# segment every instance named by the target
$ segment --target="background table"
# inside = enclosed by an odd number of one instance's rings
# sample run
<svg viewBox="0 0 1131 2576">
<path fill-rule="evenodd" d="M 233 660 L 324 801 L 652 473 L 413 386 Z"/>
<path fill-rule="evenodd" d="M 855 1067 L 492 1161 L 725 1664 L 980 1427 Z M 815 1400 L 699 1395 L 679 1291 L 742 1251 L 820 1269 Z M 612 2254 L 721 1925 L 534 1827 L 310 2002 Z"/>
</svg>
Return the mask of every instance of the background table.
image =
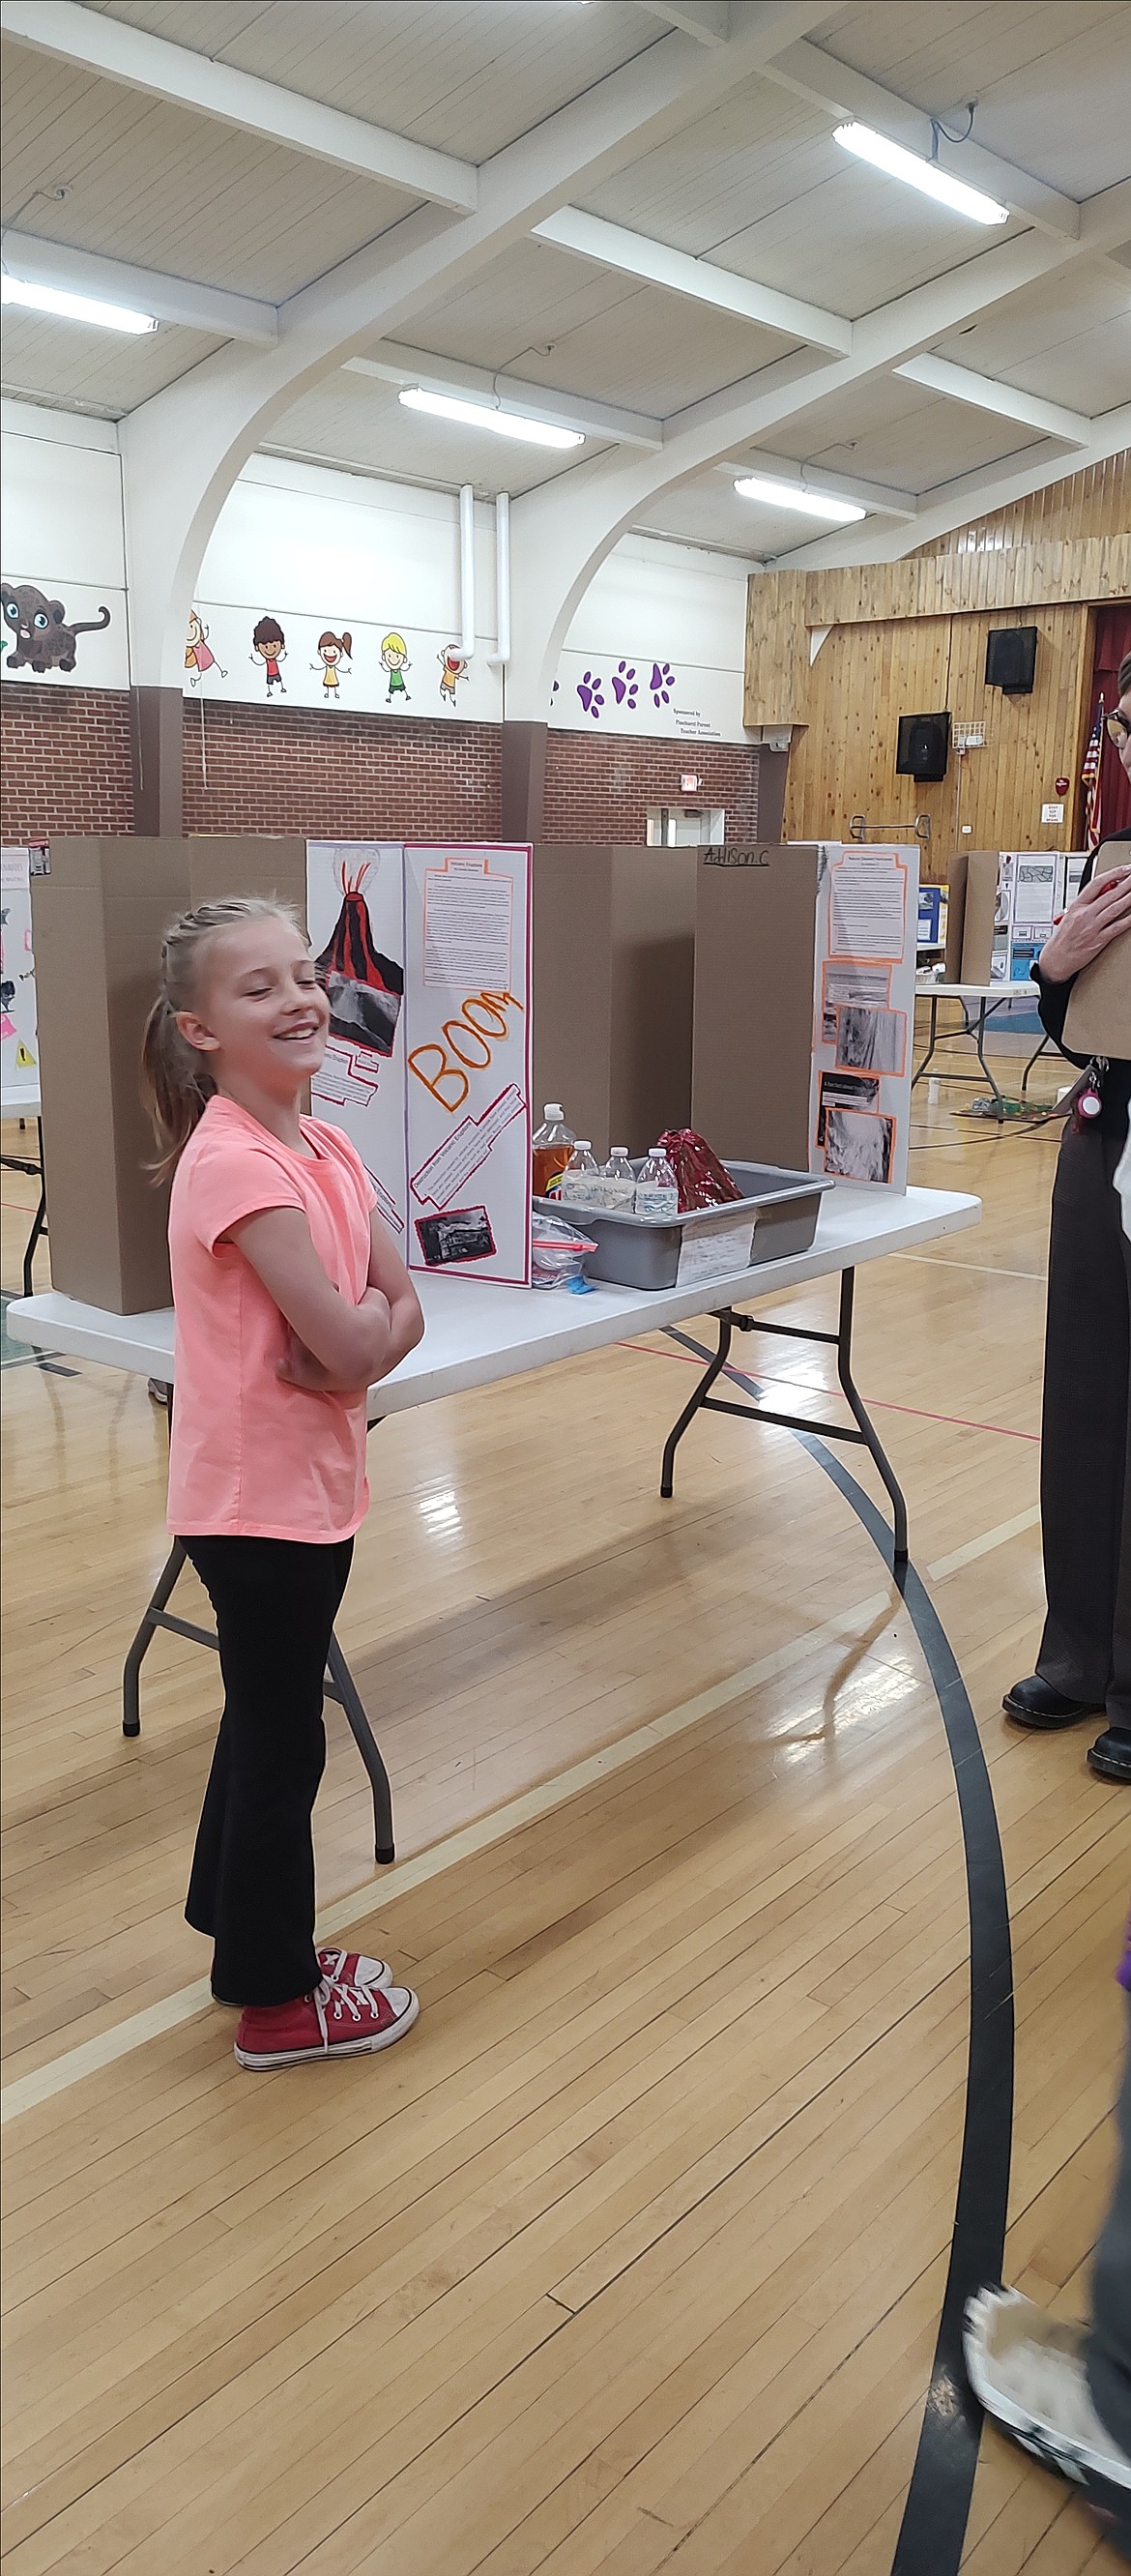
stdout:
<svg viewBox="0 0 1131 2576">
<path fill-rule="evenodd" d="M 23 1259 L 23 1292 L 26 1299 L 33 1294 L 32 1266 L 37 1245 L 46 1228 L 46 1208 L 40 1092 L 38 1084 L 13 1081 L 4 1085 L 0 1094 L 0 1117 L 4 1122 L 33 1119 L 36 1125 L 38 1159 L 34 1162 L 17 1154 L 0 1153 L 0 1163 L 4 1166 L 40 1179 L 40 1193 Z"/>
<path fill-rule="evenodd" d="M 912 1188 L 902 1195 L 840 1183 L 823 1195 L 812 1249 L 682 1288 L 648 1292 L 598 1283 L 588 1295 L 509 1288 L 481 1281 L 425 1275 L 416 1280 L 426 1321 L 425 1338 L 396 1371 L 369 1391 L 371 1422 L 710 1312 L 718 1323 L 718 1347 L 665 1443 L 660 1492 L 671 1494 L 676 1446 L 701 1408 L 714 1409 L 868 1446 L 892 1501 L 895 1562 L 907 1557 L 907 1519 L 903 1495 L 852 1377 L 851 1346 L 856 1269 L 890 1254 L 974 1226 L 982 1203 L 969 1195 Z M 175 1375 L 174 1320 L 171 1308 L 122 1318 L 51 1291 L 11 1304 L 6 1327 L 12 1338 L 171 1384 Z M 735 1329 L 763 1331 L 836 1346 L 838 1378 L 853 1420 L 829 1424 L 715 1396 Z M 329 1652 L 327 1691 L 343 1707 L 372 1783 L 377 1860 L 394 1858 L 391 1799 L 386 1771 L 337 1638 Z M 164 1627 L 214 1649 L 215 1635 L 173 1615 L 166 1607 L 186 1558 L 175 1540 L 125 1661 L 123 1731 L 139 1733 L 138 1682 L 141 1662 L 156 1629 Z M 835 1333 L 737 1313 L 739 1307 L 824 1275 L 841 1277 L 839 1316 Z"/>
<path fill-rule="evenodd" d="M 963 1027 L 943 1032 L 943 1038 L 971 1038 L 993 1101 L 992 1115 L 1000 1121 L 1007 1115 L 1005 1098 L 984 1056 L 985 1023 L 1001 1008 L 1020 999 L 1036 1003 L 1036 987 L 1030 982 L 1020 985 L 999 982 L 989 985 L 924 981 L 916 983 L 916 997 L 930 1000 L 931 1011 L 928 1051 L 913 1076 L 912 1090 L 927 1071 L 935 1055 L 938 1042 L 937 1021 L 939 1000 L 957 1000 L 963 1005 Z M 978 1076 L 948 1071 L 942 1078 L 963 1083 L 978 1083 Z M 1044 1037 L 1027 1066 L 1022 1085 L 1023 1091 L 1033 1064 L 1047 1042 Z M 976 1006 L 973 1014 L 965 1007 L 968 1003 Z"/>
</svg>

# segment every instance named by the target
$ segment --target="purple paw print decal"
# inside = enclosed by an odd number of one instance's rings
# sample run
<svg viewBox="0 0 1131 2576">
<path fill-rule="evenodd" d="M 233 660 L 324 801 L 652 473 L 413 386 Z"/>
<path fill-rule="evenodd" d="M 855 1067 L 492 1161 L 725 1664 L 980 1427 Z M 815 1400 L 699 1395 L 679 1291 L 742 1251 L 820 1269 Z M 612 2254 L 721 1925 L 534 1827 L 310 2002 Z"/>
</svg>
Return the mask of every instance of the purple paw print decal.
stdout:
<svg viewBox="0 0 1131 2576">
<path fill-rule="evenodd" d="M 629 666 L 623 658 L 618 664 L 616 673 L 612 676 L 612 687 L 617 704 L 626 703 L 629 710 L 634 709 L 637 703 L 638 685 L 637 673 L 634 666 Z"/>
<path fill-rule="evenodd" d="M 577 687 L 577 694 L 584 711 L 598 721 L 604 702 L 604 698 L 600 675 L 587 669 Z"/>
<path fill-rule="evenodd" d="M 675 684 L 675 673 L 669 664 L 654 662 L 649 683 L 655 707 L 669 704 Z"/>
</svg>

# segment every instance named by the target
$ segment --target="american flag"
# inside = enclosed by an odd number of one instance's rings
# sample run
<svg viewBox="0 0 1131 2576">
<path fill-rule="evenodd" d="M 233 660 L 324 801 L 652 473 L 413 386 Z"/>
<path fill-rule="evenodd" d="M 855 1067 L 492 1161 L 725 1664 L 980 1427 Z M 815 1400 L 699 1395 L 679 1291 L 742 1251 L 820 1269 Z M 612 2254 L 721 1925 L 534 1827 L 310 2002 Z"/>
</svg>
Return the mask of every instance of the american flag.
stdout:
<svg viewBox="0 0 1131 2576">
<path fill-rule="evenodd" d="M 1089 849 L 1097 849 L 1101 839 L 1101 784 L 1102 754 L 1105 735 L 1105 707 L 1101 696 L 1096 718 L 1086 750 L 1080 781 L 1086 790 L 1085 824 Z"/>
</svg>

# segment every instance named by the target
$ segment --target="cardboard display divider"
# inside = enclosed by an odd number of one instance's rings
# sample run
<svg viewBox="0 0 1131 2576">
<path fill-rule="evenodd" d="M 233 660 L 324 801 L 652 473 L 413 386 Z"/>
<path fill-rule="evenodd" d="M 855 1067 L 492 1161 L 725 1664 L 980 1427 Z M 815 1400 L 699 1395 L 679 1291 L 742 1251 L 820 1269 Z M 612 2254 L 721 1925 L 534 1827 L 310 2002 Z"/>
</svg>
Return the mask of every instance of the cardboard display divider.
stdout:
<svg viewBox="0 0 1131 2576">
<path fill-rule="evenodd" d="M 561 1100 L 574 1133 L 591 1138 L 597 1159 L 604 1160 L 615 1142 L 643 1154 L 666 1128 L 689 1124 L 698 850 L 694 847 L 540 845 L 533 852 L 533 1101 L 536 1120 L 545 1102 Z"/>
<path fill-rule="evenodd" d="M 987 985 L 990 980 L 999 868 L 999 852 L 962 850 L 953 852 L 949 867 L 945 982 Z"/>
<path fill-rule="evenodd" d="M 818 844 L 761 844 L 696 850 L 695 991 L 691 1123 L 723 1158 L 776 1165 L 797 1171 L 808 1170 Z"/>
<path fill-rule="evenodd" d="M 170 1289 L 166 1235 L 168 1190 L 153 1183 L 154 1140 L 138 1092 L 143 1029 L 156 992 L 156 966 L 161 938 L 171 919 L 194 903 L 227 893 L 262 892 L 294 901 L 305 919 L 305 841 L 247 835 L 160 839 L 137 836 L 53 838 L 48 873 L 32 880 L 45 1170 L 49 1205 L 52 1281 L 64 1293 L 123 1316 L 169 1305 Z"/>
</svg>

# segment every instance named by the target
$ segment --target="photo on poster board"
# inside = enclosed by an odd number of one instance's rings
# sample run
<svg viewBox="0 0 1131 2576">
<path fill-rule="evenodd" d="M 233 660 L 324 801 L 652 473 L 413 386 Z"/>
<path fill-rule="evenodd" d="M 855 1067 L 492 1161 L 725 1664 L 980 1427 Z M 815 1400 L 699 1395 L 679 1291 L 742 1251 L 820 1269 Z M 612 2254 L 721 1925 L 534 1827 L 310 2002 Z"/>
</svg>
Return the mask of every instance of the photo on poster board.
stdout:
<svg viewBox="0 0 1131 2576">
<path fill-rule="evenodd" d="M 529 845 L 486 847 L 408 844 L 405 851 L 405 1038 L 410 1268 L 458 1266 L 463 1273 L 522 1285 L 530 1282 L 531 1056 L 530 1002 L 531 854 Z"/>
<path fill-rule="evenodd" d="M 27 846 L 5 846 L 0 854 L 0 1067 L 5 1088 L 37 1088 L 39 1080 L 37 1018 L 30 888 L 31 855 Z"/>
<path fill-rule="evenodd" d="M 820 1072 L 816 1136 L 817 1146 L 824 1147 L 828 1110 L 837 1108 L 870 1112 L 878 1112 L 880 1092 L 879 1076 L 843 1072 L 835 1070 Z"/>
<path fill-rule="evenodd" d="M 826 1112 L 823 1166 L 825 1173 L 832 1176 L 872 1184 L 890 1184 L 896 1138 L 896 1122 L 892 1116 L 839 1107 L 830 1107 Z"/>
<path fill-rule="evenodd" d="M 404 854 L 400 843 L 312 842 L 307 844 L 308 931 L 330 1000 L 330 1034 L 323 1064 L 312 1085 L 312 1113 L 343 1129 L 357 1149 L 376 1190 L 378 1210 L 403 1254 L 407 1216 L 404 1045 L 402 1027 L 404 995 Z"/>
<path fill-rule="evenodd" d="M 838 1008 L 836 1015 L 836 1061 L 838 1070 L 870 1070 L 879 1074 L 902 1075 L 906 1058 L 907 1036 L 907 1014 L 899 1011 L 865 1008 L 852 1004 Z"/>
<path fill-rule="evenodd" d="M 827 960 L 823 963 L 821 1007 L 821 1042 L 827 1046 L 835 1045 L 837 1037 L 837 1014 L 839 1009 L 849 1006 L 872 1010 L 887 1010 L 890 1000 L 891 969 L 883 966 L 862 966 L 852 960 L 844 963 Z"/>
</svg>

